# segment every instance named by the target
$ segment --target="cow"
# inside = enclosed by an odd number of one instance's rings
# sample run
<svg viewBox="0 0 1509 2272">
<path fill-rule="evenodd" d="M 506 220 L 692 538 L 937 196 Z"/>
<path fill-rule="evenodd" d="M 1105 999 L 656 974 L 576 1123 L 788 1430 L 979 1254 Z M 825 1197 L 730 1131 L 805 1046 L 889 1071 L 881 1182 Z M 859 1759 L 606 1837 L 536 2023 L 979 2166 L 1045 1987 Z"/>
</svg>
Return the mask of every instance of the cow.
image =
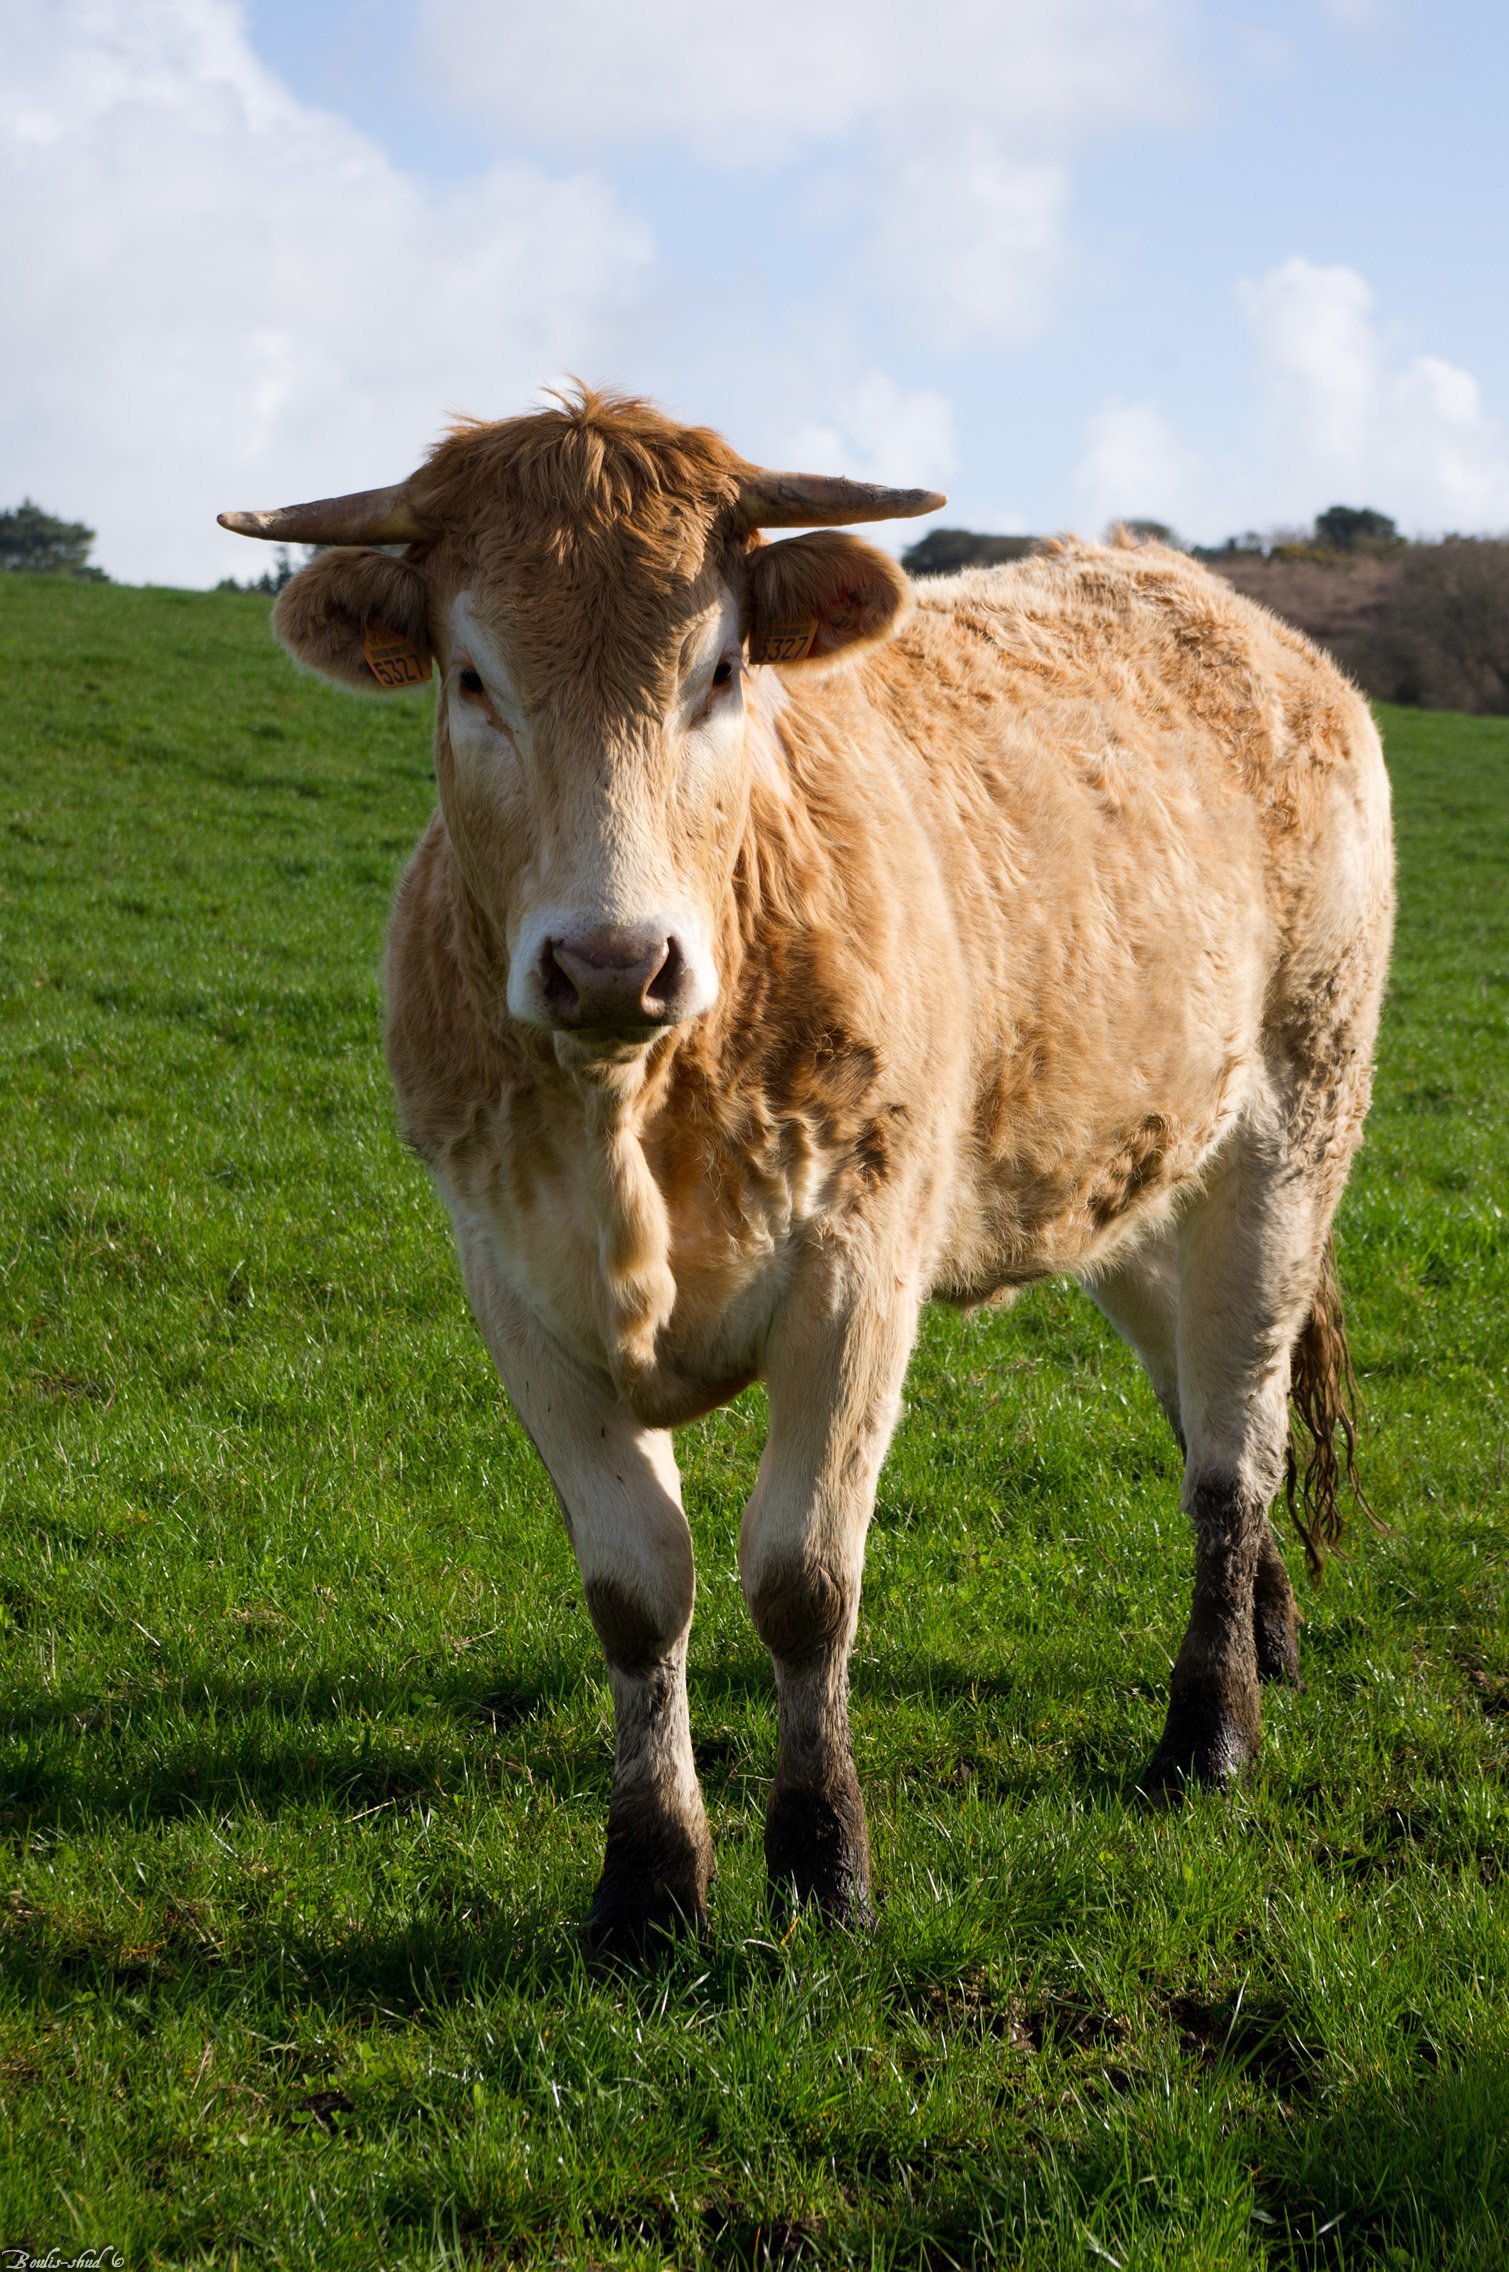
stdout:
<svg viewBox="0 0 1509 2272">
<path fill-rule="evenodd" d="M 413 476 L 391 488 L 222 522 L 254 537 L 326 545 L 277 600 L 275 634 L 299 663 L 368 692 L 439 676 L 434 751 L 439 804 L 398 889 L 387 959 L 387 1045 L 402 1127 L 445 1199 L 475 1320 L 558 1496 L 614 1694 L 616 1741 L 604 1863 L 586 1927 L 592 1948 L 632 1958 L 706 1922 L 713 1853 L 692 1751 L 685 1669 L 696 1582 L 672 1431 L 763 1381 L 769 1431 L 738 1544 L 746 1606 L 773 1662 L 779 1749 L 764 1836 L 772 1899 L 857 1931 L 873 1917 L 866 1815 L 852 1756 L 847 1693 L 867 1527 L 924 1302 L 981 1305 L 1054 1273 L 1075 1277 L 1137 1354 L 1179 1442 L 1194 1554 L 1193 1606 L 1142 1792 L 1167 1802 L 1188 1783 L 1227 1787 L 1258 1754 L 1262 1680 L 1299 1680 L 1296 1603 L 1270 1512 L 1284 1475 L 1311 1566 L 1338 1534 L 1354 1424 L 1330 1227 L 1365 1117 L 1394 904 L 1387 776 L 1371 714 L 1356 691 L 1308 641 L 1171 548 L 1061 541 L 1020 564 L 911 587 L 896 563 L 842 526 L 934 510 L 941 496 L 762 469 L 641 401 L 579 389 L 526 416 L 456 424 Z"/>
</svg>

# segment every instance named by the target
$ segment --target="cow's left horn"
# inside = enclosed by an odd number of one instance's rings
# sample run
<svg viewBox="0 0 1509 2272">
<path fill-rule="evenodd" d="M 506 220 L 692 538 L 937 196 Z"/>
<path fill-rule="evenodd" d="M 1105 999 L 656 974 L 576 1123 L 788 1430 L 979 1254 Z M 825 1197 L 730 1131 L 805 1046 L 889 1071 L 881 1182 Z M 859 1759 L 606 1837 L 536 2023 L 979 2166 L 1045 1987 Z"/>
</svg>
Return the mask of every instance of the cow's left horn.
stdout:
<svg viewBox="0 0 1509 2272">
<path fill-rule="evenodd" d="M 309 502 L 265 512 L 223 512 L 217 516 L 220 525 L 237 534 L 271 541 L 350 545 L 418 542 L 429 534 L 408 503 L 406 482 L 391 487 Z"/>
<path fill-rule="evenodd" d="M 741 488 L 740 505 L 750 527 L 825 526 L 917 516 L 938 510 L 948 502 L 944 494 L 927 490 L 894 488 L 842 478 L 751 468 Z"/>
</svg>

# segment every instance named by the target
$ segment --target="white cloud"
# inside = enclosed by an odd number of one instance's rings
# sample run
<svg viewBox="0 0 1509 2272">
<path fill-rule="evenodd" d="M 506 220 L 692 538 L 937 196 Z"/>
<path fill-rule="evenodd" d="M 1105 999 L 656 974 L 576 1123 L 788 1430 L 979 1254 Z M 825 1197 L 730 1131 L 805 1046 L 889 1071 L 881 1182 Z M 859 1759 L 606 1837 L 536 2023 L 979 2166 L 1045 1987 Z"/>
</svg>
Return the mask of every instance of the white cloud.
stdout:
<svg viewBox="0 0 1509 2272">
<path fill-rule="evenodd" d="M 869 259 L 882 291 L 899 281 L 916 311 L 946 349 L 978 336 L 1021 341 L 1043 329 L 1064 258 L 1068 175 L 1064 165 L 1015 161 L 976 129 L 953 154 L 905 159 L 888 174 L 878 208 Z"/>
<path fill-rule="evenodd" d="M 545 147 L 597 153 L 614 146 L 662 160 L 669 152 L 731 168 L 798 163 L 815 152 L 842 152 L 847 207 L 863 240 L 845 269 L 960 344 L 971 338 L 1022 339 L 1043 326 L 1054 280 L 1066 263 L 1067 159 L 1092 136 L 1129 121 L 1168 120 L 1188 99 L 1173 47 L 1179 0 L 1017 0 L 823 0 L 769 0 L 755 13 L 707 6 L 707 0 L 647 0 L 615 9 L 587 0 L 421 0 L 422 56 L 450 100 Z M 827 247 L 828 259 L 846 267 L 846 247 Z"/>
<path fill-rule="evenodd" d="M 526 136 L 574 150 L 675 144 L 721 163 L 764 163 L 804 142 L 831 143 L 868 127 L 909 128 L 916 145 L 946 152 L 961 121 L 990 121 L 1009 132 L 1058 137 L 1139 112 L 1166 115 L 1179 81 L 1171 56 L 1174 0 L 1009 0 L 823 0 L 766 0 L 757 13 L 709 6 L 706 0 L 639 0 L 631 7 L 607 7 L 594 0 L 421 0 L 421 50 L 430 69 L 458 102 Z"/>
<path fill-rule="evenodd" d="M 1124 403 L 1112 400 L 1095 413 L 1087 423 L 1085 448 L 1075 475 L 1075 490 L 1085 532 L 1096 534 L 1111 520 L 1141 518 L 1162 520 L 1178 528 L 1201 507 L 1204 479 L 1199 457 L 1181 439 L 1161 409 L 1153 402 Z"/>
<path fill-rule="evenodd" d="M 489 122 L 509 160 L 442 187 L 406 170 L 347 120 L 297 99 L 254 55 L 239 0 L 0 0 L 0 193 L 15 221 L 0 240 L 7 351 L 0 363 L 0 437 L 7 504 L 24 491 L 100 530 L 99 558 L 117 576 L 183 581 L 255 573 L 264 556 L 214 528 L 214 511 L 389 480 L 413 466 L 451 408 L 506 413 L 560 372 L 655 385 L 759 456 L 805 432 L 815 467 L 947 485 L 955 454 L 952 405 L 934 386 L 901 387 L 884 368 L 910 338 L 942 353 L 981 338 L 1016 343 L 1045 327 L 1068 260 L 1070 161 L 1088 138 L 1121 122 L 1168 115 L 1184 98 L 1171 50 L 1182 0 L 941 0 L 929 15 L 907 0 L 771 0 L 757 21 L 673 0 L 614 10 L 586 0 L 410 0 L 419 46 L 452 96 Z M 599 170 L 612 148 L 659 168 L 667 150 L 749 170 L 730 196 L 774 200 L 797 234 L 772 247 L 767 275 L 671 269 Z"/>
<path fill-rule="evenodd" d="M 1373 504 L 1411 528 L 1476 530 L 1509 525 L 1509 452 L 1502 431 L 1484 410 L 1477 382 L 1469 373 L 1431 354 L 1400 357 L 1374 319 L 1372 291 L 1361 276 L 1344 266 L 1323 267 L 1294 256 L 1242 293 L 1258 355 L 1269 457 L 1270 502 L 1265 518 L 1304 517 L 1334 501 Z"/>
<path fill-rule="evenodd" d="M 854 343 L 846 323 L 789 309 L 759 346 L 741 339 L 734 307 L 717 322 L 658 265 L 648 231 L 594 178 L 514 162 L 441 190 L 408 176 L 347 122 L 298 102 L 251 53 L 234 0 L 64 0 L 44 13 L 21 1 L 0 17 L 8 54 L 0 101 L 0 187 L 9 211 L 36 219 L 0 239 L 0 297 L 9 345 L 0 367 L 0 441 L 8 505 L 28 491 L 50 510 L 95 526 L 101 564 L 125 579 L 189 582 L 258 574 L 267 556 L 214 526 L 217 509 L 273 504 L 401 477 L 458 407 L 496 416 L 525 405 L 554 373 L 640 381 L 649 358 L 695 417 L 721 417 L 742 447 L 813 467 L 911 483 L 946 483 L 954 458 L 951 404 L 936 389 L 903 389 Z"/>
<path fill-rule="evenodd" d="M 808 422 L 792 428 L 781 451 L 782 461 L 800 471 L 839 465 L 852 477 L 905 486 L 938 486 L 950 479 L 956 460 L 952 405 L 945 396 L 933 389 L 906 390 L 883 373 L 872 371 L 843 391 L 842 405 L 832 422 Z"/>
<path fill-rule="evenodd" d="M 1168 519 L 1187 535 L 1212 539 L 1249 528 L 1306 525 L 1332 502 L 1366 505 L 1390 513 L 1407 532 L 1480 531 L 1509 528 L 1509 442 L 1485 407 L 1473 375 L 1433 354 L 1402 354 L 1374 315 L 1372 291 L 1363 277 L 1344 266 L 1318 266 L 1296 255 L 1238 291 L 1254 348 L 1256 392 L 1246 416 L 1224 434 L 1218 456 L 1178 430 L 1158 403 L 1107 401 L 1088 421 L 1075 485 L 1087 527 L 1119 514 Z"/>
<path fill-rule="evenodd" d="M 0 374 L 0 441 L 9 476 L 49 507 L 99 529 L 98 557 L 113 574 L 184 582 L 265 566 L 256 549 L 215 529 L 215 511 L 392 480 L 411 468 L 452 407 L 496 414 L 520 405 L 552 371 L 598 367 L 653 258 L 648 234 L 594 181 L 501 164 L 453 192 L 424 188 L 344 121 L 298 103 L 252 56 L 233 0 L 61 0 L 44 10 L 16 0 L 3 17 L 7 59 L 0 96 L 0 179 L 10 223 L 0 243 L 0 294 L 9 336 Z"/>
</svg>

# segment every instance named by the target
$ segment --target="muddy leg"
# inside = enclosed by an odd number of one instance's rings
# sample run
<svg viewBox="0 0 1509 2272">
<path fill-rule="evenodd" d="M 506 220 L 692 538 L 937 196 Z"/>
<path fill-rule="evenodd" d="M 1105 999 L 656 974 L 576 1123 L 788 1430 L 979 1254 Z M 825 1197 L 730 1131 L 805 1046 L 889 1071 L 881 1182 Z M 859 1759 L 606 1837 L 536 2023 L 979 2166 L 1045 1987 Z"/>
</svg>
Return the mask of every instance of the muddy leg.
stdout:
<svg viewBox="0 0 1509 2272">
<path fill-rule="evenodd" d="M 604 1865 L 588 1918 L 588 1939 L 601 1952 L 633 1959 L 654 1952 L 670 1934 L 703 1928 L 713 1864 L 712 1846 L 693 1759 L 686 1687 L 686 1655 L 695 1594 L 693 1554 L 670 1436 L 638 1425 L 623 1407 L 606 1377 L 591 1373 L 544 1335 L 490 1270 L 486 1256 L 462 1239 L 460 1252 L 474 1309 L 509 1394 L 552 1478 L 581 1571 L 586 1602 L 606 1658 L 615 1711 L 615 1753 Z"/>
<path fill-rule="evenodd" d="M 768 1875 L 779 1902 L 813 1902 L 828 1920 L 861 1929 L 872 1921 L 870 1851 L 864 1804 L 853 1761 L 848 1715 L 847 1665 L 857 1618 L 859 1585 L 820 1566 L 767 1567 L 749 1598 L 754 1622 L 772 1656 L 778 1693 L 779 1741 L 777 1772 L 767 1812 L 765 1848 Z"/>
<path fill-rule="evenodd" d="M 588 1939 L 603 1953 L 635 1958 L 652 1952 L 666 1937 L 704 1929 L 713 1863 L 712 1846 L 692 1757 L 685 1675 L 691 1588 L 687 1588 L 685 1620 L 677 1624 L 674 1600 L 650 1615 L 612 1581 L 600 1578 L 587 1582 L 587 1601 L 607 1659 L 615 1710 L 615 1756 L 603 1868 L 587 1919 Z"/>
<path fill-rule="evenodd" d="M 773 1659 L 779 1710 L 778 1765 L 766 1822 L 766 1860 L 776 1906 L 811 1901 L 828 1921 L 859 1929 L 872 1918 L 869 1841 L 864 1806 L 853 1761 L 848 1712 L 848 1662 L 858 1617 L 864 1545 L 878 1475 L 899 1407 L 899 1390 L 916 1327 L 916 1297 L 892 1286 L 885 1300 L 863 1292 L 839 1312 L 827 1287 L 797 1285 L 789 1296 L 767 1358 L 771 1425 L 761 1472 L 741 1529 L 740 1568 L 751 1616 Z"/>
<path fill-rule="evenodd" d="M 1191 1619 L 1172 1672 L 1169 1709 L 1164 1732 L 1142 1784 L 1151 1793 L 1167 1792 L 1189 1779 L 1224 1788 L 1257 1756 L 1261 1728 L 1253 1616 L 1254 1581 L 1260 1527 L 1267 1521 L 1264 1507 L 1232 1481 L 1197 1484 L 1187 1503 L 1196 1538 L 1195 1582 Z"/>
<path fill-rule="evenodd" d="M 1260 1536 L 1254 1584 L 1254 1634 L 1258 1677 L 1265 1681 L 1281 1681 L 1302 1690 L 1304 1685 L 1300 1672 L 1298 1644 L 1300 1617 L 1282 1552 L 1271 1523 L 1266 1523 Z"/>
<path fill-rule="evenodd" d="M 1180 1413 L 1187 1443 L 1184 1503 L 1195 1533 L 1195 1574 L 1191 1620 L 1172 1672 L 1166 1728 L 1143 1781 L 1151 1795 L 1170 1794 L 1188 1780 L 1225 1788 L 1256 1757 L 1260 1740 L 1259 1675 L 1297 1672 L 1294 1600 L 1267 1516 L 1283 1469 L 1291 1349 L 1312 1296 L 1327 1224 L 1319 1193 L 1276 1144 L 1239 1130 L 1222 1165 L 1180 1222 L 1178 1238 L 1180 1295 L 1177 1334 Z"/>
</svg>

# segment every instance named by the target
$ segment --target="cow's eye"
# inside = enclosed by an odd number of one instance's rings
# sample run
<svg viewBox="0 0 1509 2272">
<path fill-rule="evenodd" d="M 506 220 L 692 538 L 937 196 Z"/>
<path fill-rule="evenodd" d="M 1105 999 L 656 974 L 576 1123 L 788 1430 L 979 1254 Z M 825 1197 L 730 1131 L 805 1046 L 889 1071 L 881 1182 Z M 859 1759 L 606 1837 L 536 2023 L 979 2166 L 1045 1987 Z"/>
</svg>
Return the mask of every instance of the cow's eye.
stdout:
<svg viewBox="0 0 1509 2272">
<path fill-rule="evenodd" d="M 459 675 L 459 681 L 462 691 L 468 695 L 479 695 L 484 691 L 482 678 L 476 670 L 471 668 L 464 668 Z"/>
<path fill-rule="evenodd" d="M 731 681 L 733 674 L 733 666 L 731 661 L 725 658 L 718 663 L 713 674 L 712 682 L 715 687 L 721 687 L 726 685 Z"/>
</svg>

